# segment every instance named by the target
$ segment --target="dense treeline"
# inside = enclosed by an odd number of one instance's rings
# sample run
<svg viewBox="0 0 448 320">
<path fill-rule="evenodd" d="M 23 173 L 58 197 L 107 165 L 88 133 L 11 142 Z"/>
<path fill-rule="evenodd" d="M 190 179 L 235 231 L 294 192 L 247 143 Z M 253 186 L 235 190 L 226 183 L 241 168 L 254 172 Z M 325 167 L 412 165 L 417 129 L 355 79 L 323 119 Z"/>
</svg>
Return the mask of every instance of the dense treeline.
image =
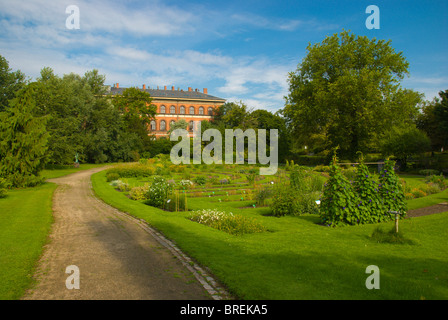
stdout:
<svg viewBox="0 0 448 320">
<path fill-rule="evenodd" d="M 135 88 L 126 89 L 121 95 L 113 97 L 106 95 L 105 78 L 95 70 L 87 72 L 82 76 L 73 73 L 60 77 L 56 76 L 50 68 L 44 68 L 36 81 L 31 82 L 19 71 L 12 72 L 6 60 L 1 56 L 0 115 L 0 138 L 0 175 L 16 187 L 36 185 L 40 181 L 39 172 L 47 164 L 73 164 L 77 155 L 80 162 L 98 163 L 124 161 L 135 161 L 142 155 L 149 152 L 151 140 L 147 133 L 147 125 L 155 114 L 155 107 L 151 105 L 150 95 Z"/>
</svg>

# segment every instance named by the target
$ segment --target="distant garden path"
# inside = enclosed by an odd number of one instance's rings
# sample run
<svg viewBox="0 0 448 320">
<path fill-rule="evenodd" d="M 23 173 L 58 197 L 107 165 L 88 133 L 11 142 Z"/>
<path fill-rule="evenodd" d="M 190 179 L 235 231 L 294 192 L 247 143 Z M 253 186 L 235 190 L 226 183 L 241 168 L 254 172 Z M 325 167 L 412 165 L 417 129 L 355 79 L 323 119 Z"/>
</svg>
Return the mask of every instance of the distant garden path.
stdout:
<svg viewBox="0 0 448 320">
<path fill-rule="evenodd" d="M 417 217 L 432 214 L 446 212 L 448 212 L 448 203 L 441 203 L 439 204 L 438 204 L 427 207 L 416 209 L 410 210 L 407 212 L 407 216 L 410 217 Z"/>
<path fill-rule="evenodd" d="M 143 223 L 105 204 L 94 197 L 89 176 L 105 168 L 95 168 L 48 181 L 58 184 L 53 200 L 54 222 L 48 244 L 40 261 L 36 275 L 37 285 L 27 293 L 24 299 L 37 299 L 41 300 L 56 299 L 144 299 L 159 300 L 220 299 L 219 288 L 214 287 L 214 281 L 184 255 L 170 242 Z M 67 267 L 72 265 L 78 266 L 80 274 L 80 289 L 66 289 L 66 280 L 73 272 L 65 273 Z"/>
</svg>

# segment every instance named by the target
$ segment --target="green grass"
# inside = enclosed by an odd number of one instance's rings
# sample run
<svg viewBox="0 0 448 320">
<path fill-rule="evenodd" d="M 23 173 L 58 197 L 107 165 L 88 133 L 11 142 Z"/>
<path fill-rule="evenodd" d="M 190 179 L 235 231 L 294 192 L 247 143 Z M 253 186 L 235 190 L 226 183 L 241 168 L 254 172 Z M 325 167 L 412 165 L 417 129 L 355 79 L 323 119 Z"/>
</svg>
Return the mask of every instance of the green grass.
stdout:
<svg viewBox="0 0 448 320">
<path fill-rule="evenodd" d="M 265 207 L 248 209 L 240 208 L 252 205 L 255 201 L 239 201 L 236 195 L 228 202 L 218 202 L 216 197 L 188 197 L 188 206 L 190 210 L 214 208 L 235 213 L 254 219 L 266 228 L 266 232 L 235 236 L 189 220 L 187 212 L 166 212 L 129 199 L 124 193 L 117 192 L 106 182 L 105 171 L 92 176 L 92 184 L 97 195 L 112 206 L 144 220 L 174 241 L 183 250 L 201 264 L 208 267 L 238 299 L 265 299 L 270 300 L 285 299 L 448 299 L 448 247 L 446 243 L 448 224 L 448 212 L 429 216 L 400 220 L 399 231 L 405 235 L 406 242 L 384 241 L 373 236 L 376 229 L 391 230 L 394 222 L 336 228 L 330 228 L 319 225 L 319 217 L 314 215 L 288 216 L 277 218 L 269 215 L 269 209 Z M 364 284 L 368 276 L 365 271 L 369 265 L 377 265 L 380 270 L 381 290 L 368 290 Z"/>
<path fill-rule="evenodd" d="M 13 299 L 19 299 L 33 282 L 32 275 L 37 262 L 42 252 L 42 247 L 46 243 L 53 219 L 52 214 L 52 194 L 56 187 L 55 184 L 46 183 L 40 186 L 33 188 L 14 190 L 9 190 L 6 198 L 0 200 L 0 300 Z"/>
</svg>

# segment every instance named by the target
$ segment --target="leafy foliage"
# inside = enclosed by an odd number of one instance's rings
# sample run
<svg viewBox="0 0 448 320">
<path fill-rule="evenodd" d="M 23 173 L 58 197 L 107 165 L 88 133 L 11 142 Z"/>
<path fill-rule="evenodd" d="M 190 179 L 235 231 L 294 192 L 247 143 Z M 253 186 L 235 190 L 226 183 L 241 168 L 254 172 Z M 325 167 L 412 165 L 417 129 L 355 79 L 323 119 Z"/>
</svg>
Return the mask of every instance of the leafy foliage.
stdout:
<svg viewBox="0 0 448 320">
<path fill-rule="evenodd" d="M 360 199 L 354 190 L 351 184 L 342 173 L 340 168 L 336 163 L 336 158 L 335 156 L 333 162 L 330 168 L 330 176 L 324 188 L 323 195 L 321 201 L 320 214 L 323 225 L 331 226 L 352 225 L 360 222 L 361 214 L 361 210 L 359 206 L 361 200 Z"/>
<path fill-rule="evenodd" d="M 371 39 L 365 36 L 356 36 L 346 31 L 326 37 L 321 43 L 307 46 L 308 54 L 298 66 L 296 71 L 289 74 L 289 93 L 283 113 L 292 130 L 295 143 L 301 146 L 307 145 L 312 149 L 329 151 L 339 145 L 342 156 L 354 159 L 357 151 L 367 152 L 386 128 L 408 122 L 418 113 L 417 103 L 421 101 L 421 95 L 413 91 L 400 88 L 400 82 L 408 72 L 408 63 L 401 53 L 397 53 L 392 47 L 390 41 Z"/>
<path fill-rule="evenodd" d="M 36 107 L 33 97 L 33 89 L 35 85 L 31 84 L 18 92 L 16 98 L 12 99 L 9 106 L 4 111 L 0 113 L 0 176 L 8 180 L 12 187 L 23 187 L 34 186 L 41 183 L 42 179 L 38 174 L 44 167 L 48 159 L 47 148 L 48 134 L 45 127 L 46 121 L 45 117 L 37 118 L 33 116 L 33 112 Z"/>
<path fill-rule="evenodd" d="M 404 193 L 403 187 L 400 182 L 395 172 L 394 168 L 395 162 L 391 160 L 386 160 L 384 165 L 381 171 L 379 181 L 379 194 L 383 202 L 385 209 L 384 216 L 385 214 L 386 219 L 394 219 L 395 215 L 389 212 L 392 211 L 396 211 L 401 213 L 400 218 L 406 217 L 407 205 Z"/>
</svg>

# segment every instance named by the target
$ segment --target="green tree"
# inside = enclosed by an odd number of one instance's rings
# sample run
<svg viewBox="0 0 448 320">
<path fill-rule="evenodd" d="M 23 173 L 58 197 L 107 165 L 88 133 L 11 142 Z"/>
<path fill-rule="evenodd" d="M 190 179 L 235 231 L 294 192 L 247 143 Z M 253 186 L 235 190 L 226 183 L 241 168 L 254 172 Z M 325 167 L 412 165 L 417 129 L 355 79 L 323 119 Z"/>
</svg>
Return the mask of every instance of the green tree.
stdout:
<svg viewBox="0 0 448 320">
<path fill-rule="evenodd" d="M 25 75 L 19 70 L 12 72 L 8 62 L 4 57 L 0 55 L 0 112 L 5 110 L 5 108 L 9 105 L 9 101 L 15 97 L 15 93 L 22 89 L 26 83 L 25 79 Z"/>
<path fill-rule="evenodd" d="M 430 140 L 424 132 L 412 125 L 405 128 L 398 128 L 396 127 L 392 128 L 382 140 L 380 147 L 383 154 L 385 157 L 395 156 L 400 163 L 400 167 L 402 170 L 406 169 L 408 160 L 411 156 L 423 153 L 430 150 Z"/>
<path fill-rule="evenodd" d="M 150 94 L 137 88 L 126 88 L 121 94 L 114 97 L 113 103 L 122 116 L 125 130 L 129 133 L 134 133 L 139 138 L 140 144 L 137 149 L 138 152 L 142 153 L 149 150 L 152 138 L 149 134 L 149 129 L 150 121 L 155 118 L 156 112 L 156 106 L 151 104 L 152 100 Z"/>
<path fill-rule="evenodd" d="M 48 158 L 47 150 L 48 134 L 45 127 L 46 121 L 46 117 L 34 117 L 33 113 L 36 106 L 33 96 L 33 90 L 36 85 L 33 83 L 20 90 L 17 94 L 15 98 L 10 101 L 9 105 L 4 111 L 0 113 L 0 176 L 8 180 L 11 186 L 16 187 L 24 187 L 38 185 L 42 180 L 38 173 L 44 168 Z"/>
<path fill-rule="evenodd" d="M 421 94 L 401 88 L 400 82 L 408 72 L 408 63 L 401 53 L 396 53 L 389 41 L 370 39 L 364 36 L 356 36 L 344 30 L 342 33 L 327 37 L 321 42 L 307 47 L 308 53 L 298 66 L 296 71 L 289 74 L 289 92 L 284 110 L 284 114 L 291 128 L 296 144 L 313 147 L 314 142 L 327 151 L 340 145 L 341 156 L 355 160 L 357 151 L 367 152 L 374 148 L 374 143 L 380 139 L 383 132 L 389 127 L 411 122 L 418 112 L 417 104 L 421 101 Z"/>
<path fill-rule="evenodd" d="M 441 148 L 448 149 L 448 88 L 447 90 L 439 92 L 439 98 L 435 98 L 432 102 L 428 102 L 422 107 L 422 111 L 418 118 L 417 127 L 426 132 L 431 141 L 432 149 L 438 152 Z"/>
</svg>

